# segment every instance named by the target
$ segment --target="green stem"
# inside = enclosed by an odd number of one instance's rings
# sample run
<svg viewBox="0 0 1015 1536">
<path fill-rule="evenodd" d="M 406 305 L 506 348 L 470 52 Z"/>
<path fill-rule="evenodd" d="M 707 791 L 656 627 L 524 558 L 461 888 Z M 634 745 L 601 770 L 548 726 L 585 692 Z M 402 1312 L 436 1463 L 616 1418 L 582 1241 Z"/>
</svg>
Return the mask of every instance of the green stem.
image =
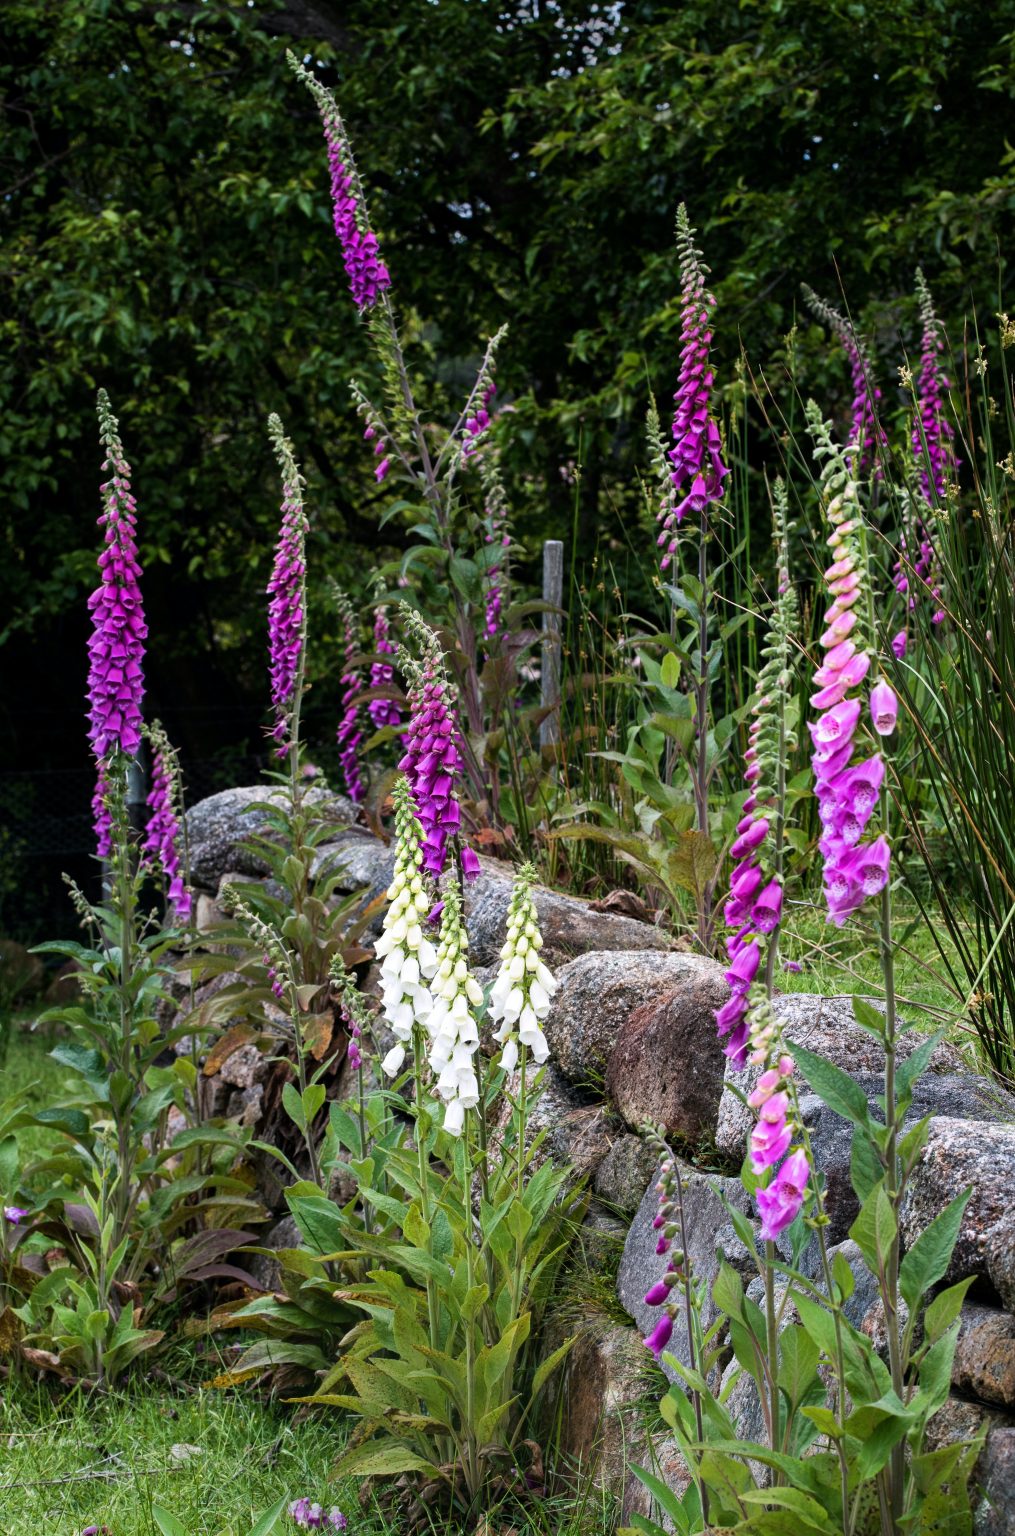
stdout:
<svg viewBox="0 0 1015 1536">
<path fill-rule="evenodd" d="M 426 1151 L 426 1138 L 422 1131 L 423 1119 L 426 1112 L 423 1094 L 424 1060 L 422 1030 L 418 1024 L 413 1024 L 414 1081 L 415 1085 L 415 1137 L 420 1195 L 420 1210 L 428 1231 L 431 1225 L 431 1212 L 429 1194 L 429 1170 Z M 439 1335 L 437 1305 L 433 1281 L 428 1274 L 426 1281 L 427 1303 L 431 1349 L 438 1350 L 443 1346 Z M 433 1245 L 428 1240 L 428 1249 Z"/>
<path fill-rule="evenodd" d="M 774 1241 L 766 1240 L 765 1245 L 765 1269 L 764 1273 L 768 1374 L 770 1397 L 770 1442 L 773 1453 L 781 1451 L 781 1417 L 778 1381 L 778 1328 L 775 1295 L 775 1277 L 776 1249 Z M 782 1480 L 781 1473 L 775 1468 L 772 1474 L 773 1486 L 779 1486 Z"/>
<path fill-rule="evenodd" d="M 673 1159 L 676 1182 L 678 1217 L 681 1247 L 683 1251 L 683 1280 L 684 1304 L 688 1349 L 689 1366 L 695 1373 L 699 1373 L 699 1359 L 694 1330 L 694 1304 L 683 1199 L 683 1185 L 676 1159 Z M 692 1387 L 691 1396 L 694 1412 L 698 1444 L 703 1445 L 703 1419 L 700 1391 Z M 707 1488 L 699 1473 L 699 1493 L 703 1521 L 707 1529 L 709 1516 L 709 1504 Z"/>
<path fill-rule="evenodd" d="M 466 1476 L 470 1496 L 474 1501 L 480 1492 L 480 1466 L 476 1419 L 476 1336 L 478 1313 L 474 1307 L 470 1316 L 464 1319 L 466 1354 L 466 1399 L 465 1432 L 467 1465 Z M 467 1122 L 463 1139 L 462 1182 L 463 1216 L 463 1233 L 466 1249 L 467 1289 L 470 1294 L 475 1287 L 475 1255 L 473 1237 L 472 1194 L 473 1172 L 469 1132 L 470 1128 Z"/>
</svg>

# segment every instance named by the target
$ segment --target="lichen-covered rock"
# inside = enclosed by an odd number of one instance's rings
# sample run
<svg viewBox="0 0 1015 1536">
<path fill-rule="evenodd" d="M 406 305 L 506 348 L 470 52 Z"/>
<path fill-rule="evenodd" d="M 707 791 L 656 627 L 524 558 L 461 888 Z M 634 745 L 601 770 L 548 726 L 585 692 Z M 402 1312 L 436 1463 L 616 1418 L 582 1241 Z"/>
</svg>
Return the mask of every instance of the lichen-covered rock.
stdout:
<svg viewBox="0 0 1015 1536">
<path fill-rule="evenodd" d="M 618 1496 L 625 1519 L 635 1512 L 648 1513 L 647 1496 L 630 1468 L 650 1464 L 644 1402 L 658 1391 L 652 1360 L 634 1328 L 593 1317 L 581 1324 L 575 1344 L 568 1357 L 561 1442 L 568 1463 L 580 1469 L 581 1478 Z M 664 1475 L 679 1492 L 687 1486 L 686 1473 L 671 1441 Z"/>
<path fill-rule="evenodd" d="M 609 1097 L 626 1123 L 635 1131 L 647 1123 L 664 1127 L 666 1135 L 693 1143 L 703 1136 L 713 1137 L 724 1080 L 725 1057 L 715 1024 L 715 1011 L 727 1001 L 730 991 L 719 966 L 698 974 L 636 1008 L 622 1026 L 607 1065 L 606 1086 Z"/>
<path fill-rule="evenodd" d="M 663 930 L 632 918 L 593 910 L 587 902 L 537 885 L 533 890 L 544 947 L 541 955 L 547 965 L 555 969 L 590 951 L 657 952 L 670 949 L 670 941 Z M 470 957 L 474 967 L 497 963 L 504 940 L 514 872 L 510 864 L 482 856 L 480 876 L 466 888 L 465 911 L 470 943 Z"/>
<path fill-rule="evenodd" d="M 901 1216 L 903 1242 L 910 1246 L 931 1221 L 956 1195 L 970 1191 L 946 1277 L 949 1282 L 969 1276 L 982 1276 L 991 1283 L 1009 1310 L 1015 1310 L 1015 1208 L 1011 1202 L 1015 1183 L 1015 1124 L 986 1123 L 970 1119 L 941 1116 L 931 1124 L 926 1146 L 911 1177 Z"/>
<path fill-rule="evenodd" d="M 647 1183 L 656 1168 L 657 1154 L 655 1148 L 643 1137 L 628 1133 L 614 1139 L 596 1171 L 593 1186 L 598 1199 L 627 1215 L 633 1214 L 640 1203 Z"/>
<path fill-rule="evenodd" d="M 694 1278 L 705 1286 L 706 1299 L 702 1312 L 702 1324 L 706 1332 L 717 1315 L 710 1295 L 720 1267 L 717 1251 L 718 1233 L 730 1220 L 724 1200 L 736 1210 L 748 1211 L 749 1199 L 739 1180 L 704 1173 L 678 1161 L 677 1168 L 687 1187 L 683 1194 L 688 1259 Z M 655 1171 L 631 1224 L 618 1275 L 617 1292 L 622 1305 L 635 1322 L 643 1336 L 647 1336 L 659 1319 L 659 1309 L 645 1306 L 644 1294 L 665 1272 L 667 1260 L 655 1252 L 659 1234 L 652 1227 L 658 1207 Z M 684 1365 L 689 1364 L 684 1329 L 676 1327 L 669 1349 Z M 672 1369 L 664 1367 L 673 1378 Z"/>
<path fill-rule="evenodd" d="M 715 1033 L 713 999 L 722 983 L 722 967 L 708 958 L 682 953 L 595 951 L 581 955 L 557 971 L 559 987 L 544 1029 L 554 1058 L 563 1073 L 573 1082 L 601 1086 L 615 1045 L 635 1010 L 679 993 L 685 998 L 686 1020 L 684 1031 L 687 1037 L 705 1039 L 710 1028 Z"/>
<path fill-rule="evenodd" d="M 952 1385 L 959 1393 L 1011 1410 L 1015 1410 L 1015 1318 L 1006 1312 L 966 1301 L 960 1315 L 960 1332 L 953 1362 Z"/>
<path fill-rule="evenodd" d="M 802 1045 L 855 1076 L 883 1072 L 884 1052 L 878 1040 L 854 1021 L 851 997 L 824 997 L 806 994 L 789 994 L 774 999 L 774 1009 L 786 1039 Z M 719 1150 L 741 1160 L 745 1154 L 753 1120 L 750 1110 L 732 1093 L 731 1084 L 747 1096 L 754 1088 L 759 1072 L 756 1067 L 737 1072 L 727 1067 L 726 1085 L 719 1104 L 716 1143 Z M 930 1073 L 960 1073 L 964 1069 L 961 1055 L 944 1041 L 936 1047 L 930 1062 Z M 898 1049 L 899 1060 L 905 1060 L 926 1036 L 912 1029 L 901 1036 Z M 879 1006 L 876 999 L 867 999 L 875 1007 Z"/>
<path fill-rule="evenodd" d="M 264 813 L 253 808 L 259 803 L 286 799 L 283 790 L 260 785 L 230 788 L 203 799 L 188 810 L 186 817 L 191 879 L 194 884 L 210 892 L 217 891 L 222 872 L 232 870 L 250 877 L 267 874 L 267 866 L 254 855 L 243 850 L 242 844 L 253 835 L 268 830 Z M 355 808 L 346 798 L 319 787 L 310 787 L 306 797 L 316 816 L 339 825 L 355 820 Z"/>
</svg>

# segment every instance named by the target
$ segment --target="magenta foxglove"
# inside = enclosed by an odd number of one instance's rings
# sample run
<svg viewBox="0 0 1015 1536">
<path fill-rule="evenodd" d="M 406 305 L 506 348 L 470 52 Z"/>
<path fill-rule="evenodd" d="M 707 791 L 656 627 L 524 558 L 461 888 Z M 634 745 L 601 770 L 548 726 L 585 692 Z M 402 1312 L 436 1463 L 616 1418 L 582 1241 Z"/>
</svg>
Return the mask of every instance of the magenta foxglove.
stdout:
<svg viewBox="0 0 1015 1536">
<path fill-rule="evenodd" d="M 282 517 L 267 594 L 270 598 L 268 616 L 271 695 L 275 718 L 271 734 L 277 745 L 277 757 L 284 758 L 293 746 L 293 727 L 299 723 L 295 714 L 301 689 L 306 635 L 306 569 L 305 542 L 308 526 L 302 498 L 302 479 L 295 462 L 291 443 L 284 435 L 281 422 L 277 415 L 270 415 L 268 423 L 275 453 L 281 470 L 283 488 Z"/>
<path fill-rule="evenodd" d="M 100 439 L 107 453 L 102 467 L 111 473 L 101 488 L 104 509 L 98 523 L 103 530 L 104 547 L 99 556 L 100 584 L 88 600 L 94 630 L 89 640 L 89 738 L 95 757 L 101 761 L 117 750 L 133 757 L 141 744 L 144 641 L 148 637 L 139 583 L 141 572 L 136 543 L 136 504 L 131 490 L 130 473 L 108 397 L 100 388 L 97 399 Z"/>
</svg>

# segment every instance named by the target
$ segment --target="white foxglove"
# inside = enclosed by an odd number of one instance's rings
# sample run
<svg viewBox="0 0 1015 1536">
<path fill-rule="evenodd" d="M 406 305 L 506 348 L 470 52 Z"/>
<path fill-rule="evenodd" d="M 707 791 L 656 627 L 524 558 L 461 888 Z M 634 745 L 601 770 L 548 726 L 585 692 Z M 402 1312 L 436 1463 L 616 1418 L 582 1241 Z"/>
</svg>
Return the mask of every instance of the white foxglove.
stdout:
<svg viewBox="0 0 1015 1536">
<path fill-rule="evenodd" d="M 438 955 L 432 943 L 425 935 L 424 926 L 434 898 L 422 873 L 422 830 L 416 816 L 406 780 L 400 779 L 393 793 L 395 807 L 396 849 L 394 876 L 387 893 L 389 902 L 380 937 L 375 946 L 375 954 L 381 961 L 381 1009 L 398 1042 L 382 1061 L 382 1071 L 391 1078 L 397 1075 L 403 1065 L 414 1022 L 425 1023 L 433 1005 L 427 982 L 437 969 Z"/>
<path fill-rule="evenodd" d="M 490 1016 L 501 1025 L 492 1037 L 503 1046 L 499 1065 L 509 1073 L 517 1066 L 519 1044 L 526 1046 L 536 1064 L 544 1063 L 550 1051 L 541 1024 L 548 1015 L 557 984 L 552 974 L 538 956 L 543 943 L 539 929 L 537 912 L 531 889 L 533 871 L 526 865 L 518 874 L 509 908 L 506 941 L 501 951 L 501 966 L 491 991 Z"/>
</svg>

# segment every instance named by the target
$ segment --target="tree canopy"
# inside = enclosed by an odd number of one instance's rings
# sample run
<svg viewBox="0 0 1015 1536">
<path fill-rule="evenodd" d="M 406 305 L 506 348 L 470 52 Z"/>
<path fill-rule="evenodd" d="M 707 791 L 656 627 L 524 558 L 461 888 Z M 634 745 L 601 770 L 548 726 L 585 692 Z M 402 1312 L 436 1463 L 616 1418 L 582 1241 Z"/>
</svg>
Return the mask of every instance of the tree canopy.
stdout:
<svg viewBox="0 0 1015 1536">
<path fill-rule="evenodd" d="M 630 528 L 649 385 L 665 400 L 673 385 L 679 318 L 672 235 L 675 206 L 685 200 L 715 281 L 720 382 L 731 387 L 741 345 L 754 367 L 767 367 L 796 318 L 800 280 L 847 304 L 885 359 L 883 383 L 893 383 L 899 333 L 914 342 L 913 266 L 921 262 L 956 343 L 967 310 L 996 311 L 1015 210 L 1015 0 L 986 8 L 976 0 L 684 0 L 490 0 L 161 0 L 11 0 L 3 7 L 0 430 L 6 537 L 0 626 L 7 654 L 7 749 L 13 764 L 66 762 L 77 721 L 84 766 L 85 595 L 93 584 L 99 462 L 93 404 L 99 383 L 109 390 L 134 467 L 151 638 L 150 703 L 190 754 L 256 740 L 264 710 L 262 597 L 279 504 L 264 421 L 276 409 L 307 464 L 318 563 L 360 592 L 381 540 L 402 540 L 397 518 L 376 532 L 388 496 L 375 483 L 348 392 L 351 377 L 370 375 L 370 351 L 347 292 L 330 224 L 326 158 L 313 104 L 285 67 L 286 46 L 311 60 L 341 101 L 420 375 L 431 377 L 434 409 L 457 405 L 484 339 L 508 322 L 498 382 L 515 409 L 505 460 L 521 541 L 569 531 L 576 493 L 584 549 Z M 845 400 L 847 376 L 834 342 L 802 320 L 799 343 L 805 386 Z"/>
</svg>

